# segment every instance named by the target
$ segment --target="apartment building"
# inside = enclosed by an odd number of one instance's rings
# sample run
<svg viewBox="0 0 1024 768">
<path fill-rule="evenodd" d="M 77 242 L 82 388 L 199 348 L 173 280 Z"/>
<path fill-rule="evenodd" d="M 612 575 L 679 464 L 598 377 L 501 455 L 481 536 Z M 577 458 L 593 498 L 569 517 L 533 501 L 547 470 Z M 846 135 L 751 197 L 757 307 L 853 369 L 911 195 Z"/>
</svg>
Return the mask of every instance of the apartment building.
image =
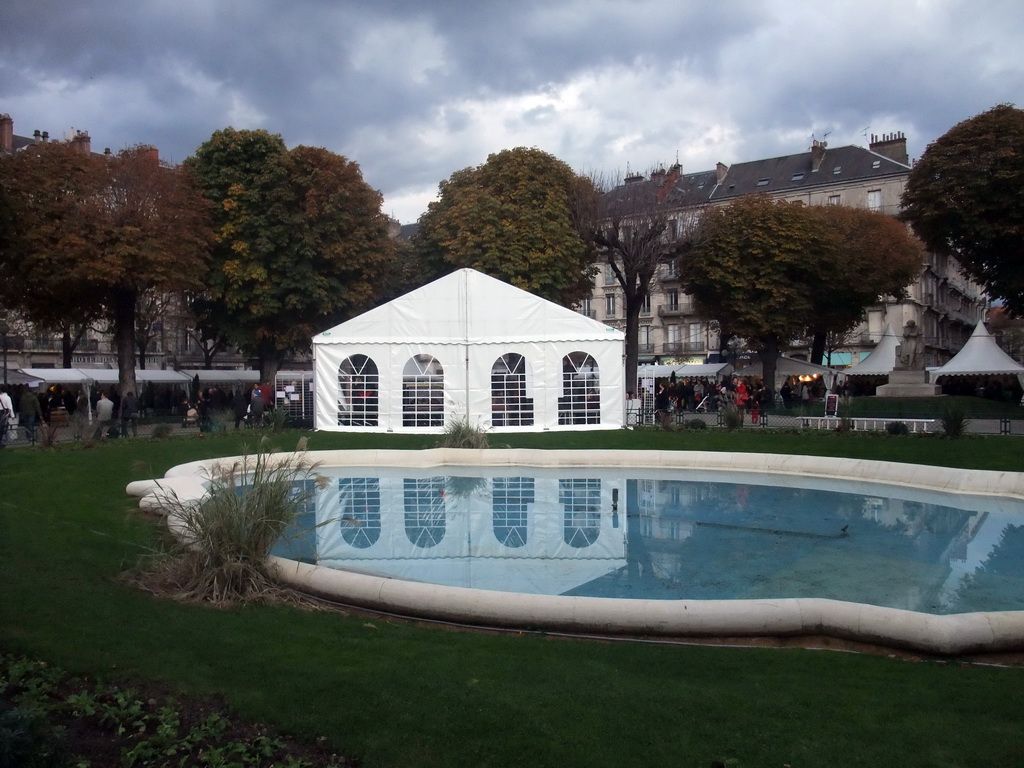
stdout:
<svg viewBox="0 0 1024 768">
<path fill-rule="evenodd" d="M 679 164 L 652 172 L 648 178 L 636 173 L 627 177 L 619 190 L 632 185 L 646 185 L 663 200 L 677 206 L 669 215 L 667 238 L 674 239 L 692 217 L 694 206 L 724 205 L 744 195 L 763 193 L 785 201 L 810 205 L 847 205 L 897 215 L 911 166 L 903 133 L 872 136 L 869 147 L 847 146 L 832 148 L 822 141 L 813 140 L 808 152 L 727 165 L 719 163 L 714 170 L 685 174 Z M 963 347 L 988 303 L 981 288 L 962 277 L 954 259 L 929 253 L 905 300 L 883 297 L 877 305 L 867 308 L 863 322 L 831 355 L 833 364 L 853 365 L 874 349 L 887 325 L 897 333 L 912 319 L 924 332 L 926 366 L 941 365 Z M 639 346 L 640 362 L 679 363 L 703 362 L 719 353 L 719 340 L 711 324 L 697 313 L 691 299 L 682 289 L 682 278 L 675 264 L 662 264 L 651 286 L 650 297 L 641 314 Z M 609 266 L 601 265 L 592 297 L 581 304 L 580 311 L 613 327 L 625 327 L 621 291 Z M 795 339 L 791 356 L 807 357 L 807 350 Z"/>
</svg>

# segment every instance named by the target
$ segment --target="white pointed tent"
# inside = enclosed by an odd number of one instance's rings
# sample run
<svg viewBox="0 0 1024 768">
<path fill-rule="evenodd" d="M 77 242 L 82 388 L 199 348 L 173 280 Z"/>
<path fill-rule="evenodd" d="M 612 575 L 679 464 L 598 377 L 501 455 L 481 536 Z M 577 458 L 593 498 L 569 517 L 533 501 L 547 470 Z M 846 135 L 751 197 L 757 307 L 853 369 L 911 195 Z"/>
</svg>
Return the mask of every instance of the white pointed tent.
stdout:
<svg viewBox="0 0 1024 768">
<path fill-rule="evenodd" d="M 931 382 L 937 382 L 942 377 L 1001 375 L 1015 375 L 1024 388 L 1024 367 L 1015 361 L 999 347 L 982 320 L 977 326 L 965 345 L 953 358 L 944 365 L 930 372 Z"/>
<path fill-rule="evenodd" d="M 339 431 L 441 432 L 454 419 L 464 419 L 481 428 L 514 431 L 619 428 L 624 418 L 623 333 L 475 270 L 461 269 L 313 337 L 316 429 Z"/>
<path fill-rule="evenodd" d="M 892 329 L 891 324 L 887 324 L 878 343 L 868 356 L 856 364 L 842 371 L 847 376 L 871 376 L 888 375 L 895 369 L 897 350 L 903 338 L 896 336 Z"/>
</svg>

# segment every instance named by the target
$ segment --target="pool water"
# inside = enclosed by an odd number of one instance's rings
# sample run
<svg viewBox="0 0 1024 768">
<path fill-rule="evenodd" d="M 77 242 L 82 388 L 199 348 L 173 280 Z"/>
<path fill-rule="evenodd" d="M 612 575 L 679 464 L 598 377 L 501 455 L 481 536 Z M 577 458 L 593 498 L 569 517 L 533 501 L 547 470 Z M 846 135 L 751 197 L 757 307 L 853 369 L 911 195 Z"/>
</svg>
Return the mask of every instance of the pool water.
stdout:
<svg viewBox="0 0 1024 768">
<path fill-rule="evenodd" d="M 939 493 L 878 484 L 735 472 L 711 474 L 688 470 L 642 472 L 612 468 L 446 467 L 439 471 L 348 467 L 318 470 L 330 480 L 309 504 L 275 554 L 337 568 L 441 585 L 538 594 L 677 600 L 821 597 L 937 614 L 1024 609 L 1024 503 L 1016 499 Z"/>
</svg>

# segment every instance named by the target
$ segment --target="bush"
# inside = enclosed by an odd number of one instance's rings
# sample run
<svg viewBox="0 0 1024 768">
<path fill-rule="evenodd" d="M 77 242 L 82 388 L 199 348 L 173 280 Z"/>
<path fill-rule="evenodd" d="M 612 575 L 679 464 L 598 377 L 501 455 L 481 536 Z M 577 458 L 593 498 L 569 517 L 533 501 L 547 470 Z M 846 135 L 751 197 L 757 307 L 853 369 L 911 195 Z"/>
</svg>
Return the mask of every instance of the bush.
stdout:
<svg viewBox="0 0 1024 768">
<path fill-rule="evenodd" d="M 685 425 L 687 429 L 696 430 L 707 429 L 707 424 L 703 420 L 694 418 L 687 421 Z"/>
<path fill-rule="evenodd" d="M 155 439 L 163 439 L 169 437 L 172 431 L 171 425 L 165 422 L 154 425 L 151 431 L 151 437 Z"/>
<path fill-rule="evenodd" d="M 885 428 L 888 435 L 900 436 L 909 434 L 909 429 L 906 423 L 898 421 L 887 423 Z"/>
<path fill-rule="evenodd" d="M 482 449 L 490 447 L 486 430 L 473 423 L 466 417 L 454 418 L 446 424 L 444 434 L 437 447 L 448 448 Z"/>
<path fill-rule="evenodd" d="M 0 766 L 15 768 L 59 768 L 69 765 L 70 757 L 63 729 L 58 726 L 51 726 L 45 713 L 31 708 L 11 707 L 13 708 L 0 708 Z"/>
<path fill-rule="evenodd" d="M 944 404 L 940 420 L 946 437 L 953 439 L 961 438 L 966 431 L 969 421 L 966 416 L 966 412 L 964 408 L 960 403 L 954 402 Z"/>
<path fill-rule="evenodd" d="M 742 427 L 744 422 L 743 415 L 741 411 L 733 405 L 727 405 L 721 411 L 723 424 L 729 431 L 734 430 Z"/>
<path fill-rule="evenodd" d="M 224 603 L 264 601 L 282 596 L 269 571 L 266 559 L 271 549 L 293 522 L 302 507 L 314 494 L 319 480 L 314 473 L 315 466 L 300 452 L 276 457 L 264 437 L 255 455 L 247 454 L 231 465 L 215 465 L 210 473 L 208 494 L 197 502 L 180 500 L 172 494 L 165 495 L 165 509 L 171 517 L 165 551 L 143 559 L 142 572 L 132 580 L 151 591 L 185 600 Z"/>
</svg>

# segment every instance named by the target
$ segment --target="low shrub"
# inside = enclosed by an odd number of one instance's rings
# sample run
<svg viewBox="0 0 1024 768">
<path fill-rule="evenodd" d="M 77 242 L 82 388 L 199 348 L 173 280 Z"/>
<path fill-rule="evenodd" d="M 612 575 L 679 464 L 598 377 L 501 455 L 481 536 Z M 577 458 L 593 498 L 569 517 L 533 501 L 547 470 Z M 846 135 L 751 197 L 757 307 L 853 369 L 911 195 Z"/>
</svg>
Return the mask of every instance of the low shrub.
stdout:
<svg viewBox="0 0 1024 768">
<path fill-rule="evenodd" d="M 739 409 L 732 405 L 726 405 L 721 412 L 723 426 L 730 431 L 738 429 L 742 427 L 744 422 L 743 414 Z"/>
<path fill-rule="evenodd" d="M 943 405 L 940 421 L 943 428 L 945 436 L 952 439 L 956 439 L 961 437 L 965 434 L 969 419 L 967 419 L 965 410 L 961 404 L 957 402 L 950 402 Z"/>
<path fill-rule="evenodd" d="M 172 432 L 172 428 L 170 424 L 163 422 L 154 425 L 151 431 L 151 437 L 154 439 L 164 439 L 170 436 Z"/>
<path fill-rule="evenodd" d="M 898 436 L 906 435 L 909 433 L 909 429 L 906 423 L 899 421 L 895 421 L 893 422 L 888 422 L 885 427 L 886 431 L 889 435 Z"/>
<path fill-rule="evenodd" d="M 707 429 L 707 424 L 703 420 L 694 418 L 689 420 L 684 424 L 687 429 L 696 430 Z"/>
</svg>

